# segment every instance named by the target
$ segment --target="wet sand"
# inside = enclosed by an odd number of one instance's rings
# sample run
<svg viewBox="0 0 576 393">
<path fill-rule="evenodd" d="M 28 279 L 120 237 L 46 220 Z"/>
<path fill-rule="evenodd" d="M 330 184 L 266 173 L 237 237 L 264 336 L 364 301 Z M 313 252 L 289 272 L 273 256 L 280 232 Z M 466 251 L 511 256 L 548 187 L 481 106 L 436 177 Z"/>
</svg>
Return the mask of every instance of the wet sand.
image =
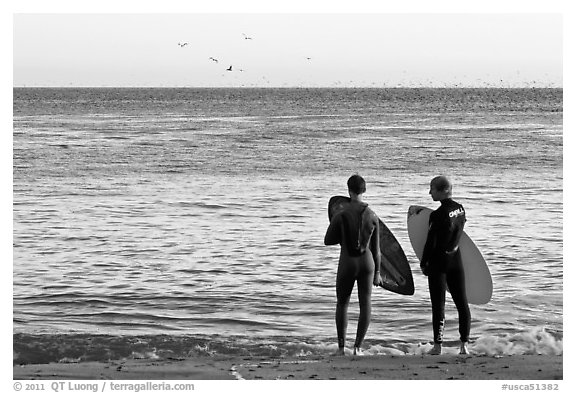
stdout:
<svg viewBox="0 0 576 393">
<path fill-rule="evenodd" d="M 300 358 L 242 357 L 205 357 L 156 361 L 150 360 L 134 360 L 102 362 L 59 363 L 41 364 L 13 365 L 13 378 L 17 380 L 46 379 L 59 380 L 79 379 L 84 380 L 233 380 L 237 379 L 256 380 L 448 380 L 563 380 L 563 356 L 534 355 L 492 356 L 460 356 L 456 355 L 424 356 L 415 355 L 397 356 L 382 356 L 349 357 L 323 356 Z"/>
</svg>

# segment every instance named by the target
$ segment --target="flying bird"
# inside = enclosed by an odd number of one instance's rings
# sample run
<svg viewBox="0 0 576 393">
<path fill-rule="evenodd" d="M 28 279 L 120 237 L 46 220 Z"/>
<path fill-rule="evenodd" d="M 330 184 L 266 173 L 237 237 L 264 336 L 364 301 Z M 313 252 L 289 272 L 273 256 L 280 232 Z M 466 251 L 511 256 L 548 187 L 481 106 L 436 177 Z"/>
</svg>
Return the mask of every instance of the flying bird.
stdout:
<svg viewBox="0 0 576 393">
<path fill-rule="evenodd" d="M 209 59 L 217 63 L 218 63 L 218 60 L 216 58 L 210 57 L 209 58 Z"/>
<path fill-rule="evenodd" d="M 189 44 L 186 42 L 183 43 L 179 43 L 177 44 L 181 47 L 183 47 Z"/>
<path fill-rule="evenodd" d="M 229 68 L 226 69 L 226 71 L 232 71 L 232 65 L 230 65 Z"/>
<path fill-rule="evenodd" d="M 245 40 L 252 40 L 253 38 L 246 35 L 247 34 L 242 33 L 244 37 Z"/>
</svg>

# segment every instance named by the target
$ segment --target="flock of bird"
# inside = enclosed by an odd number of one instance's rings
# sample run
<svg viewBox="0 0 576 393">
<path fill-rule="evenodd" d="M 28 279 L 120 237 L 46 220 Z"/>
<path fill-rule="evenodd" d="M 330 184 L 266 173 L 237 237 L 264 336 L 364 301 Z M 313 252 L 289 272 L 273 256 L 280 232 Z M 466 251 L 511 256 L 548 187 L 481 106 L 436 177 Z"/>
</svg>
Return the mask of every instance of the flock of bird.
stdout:
<svg viewBox="0 0 576 393">
<path fill-rule="evenodd" d="M 236 70 L 241 72 L 245 71 L 243 69 L 239 68 L 235 68 L 234 69 L 232 65 L 228 65 L 230 66 L 224 70 L 230 72 Z M 188 42 L 178 42 L 178 47 L 183 48 L 189 44 Z M 244 40 L 254 40 L 252 39 L 254 38 L 249 36 L 244 33 L 242 33 Z M 214 57 L 209 57 L 208 59 L 215 63 L 219 63 L 218 59 Z M 310 61 L 312 57 L 306 57 L 307 60 Z"/>
<path fill-rule="evenodd" d="M 483 87 L 488 88 L 492 87 L 496 87 L 499 85 L 494 83 L 484 82 L 479 78 L 475 82 L 478 87 Z M 434 87 L 434 82 L 430 80 L 422 81 L 417 84 L 421 87 Z M 245 70 L 232 65 L 230 65 L 226 68 L 223 69 L 227 72 L 235 71 L 242 72 Z M 446 83 L 444 87 L 466 87 L 465 83 Z M 538 83 L 537 81 L 533 81 L 530 83 L 526 82 L 526 87 L 535 87 Z M 178 47 L 183 48 L 190 44 L 187 42 L 178 42 Z M 253 40 L 253 37 L 249 36 L 242 32 L 243 40 Z M 215 63 L 219 63 L 219 59 L 211 56 L 207 59 Z M 342 86 L 343 82 L 339 81 L 334 82 L 334 86 Z M 504 86 L 505 82 L 502 78 L 500 81 L 500 87 Z M 306 61 L 310 61 L 313 59 L 310 57 L 305 57 Z M 406 71 L 403 71 L 403 74 L 406 74 Z M 375 86 L 376 82 L 371 84 Z M 263 79 L 267 79 L 264 76 Z M 351 83 L 354 81 L 350 81 Z"/>
<path fill-rule="evenodd" d="M 188 42 L 178 42 L 178 46 L 181 48 L 183 48 L 189 44 Z M 244 33 L 242 33 L 243 36 L 245 40 L 253 40 L 253 38 L 249 36 L 248 36 Z M 209 57 L 209 61 L 210 60 L 216 63 L 219 63 L 219 60 L 213 57 Z M 229 67 L 225 69 L 225 70 L 230 72 L 234 70 L 233 66 L 231 64 Z M 237 69 L 238 71 L 242 72 L 245 70 L 241 69 Z"/>
</svg>

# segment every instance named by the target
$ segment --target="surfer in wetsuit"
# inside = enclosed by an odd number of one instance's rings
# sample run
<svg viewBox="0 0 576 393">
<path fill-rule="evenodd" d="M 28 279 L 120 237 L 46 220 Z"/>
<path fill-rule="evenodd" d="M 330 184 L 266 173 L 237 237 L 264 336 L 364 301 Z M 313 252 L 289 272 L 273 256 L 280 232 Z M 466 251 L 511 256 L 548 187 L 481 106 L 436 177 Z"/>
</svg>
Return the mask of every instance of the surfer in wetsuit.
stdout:
<svg viewBox="0 0 576 393">
<path fill-rule="evenodd" d="M 327 230 L 324 241 L 325 245 L 341 244 L 341 248 L 336 281 L 337 304 L 336 309 L 336 324 L 338 339 L 338 350 L 337 354 L 344 355 L 348 318 L 347 314 L 350 298 L 355 282 L 357 282 L 360 311 L 354 348 L 354 355 L 361 355 L 360 348 L 366 334 L 371 318 L 371 303 L 372 285 L 381 285 L 380 267 L 379 220 L 375 213 L 361 200 L 366 190 L 366 183 L 360 175 L 353 175 L 348 180 L 347 184 L 351 201 L 345 208 L 334 215 Z"/>
<path fill-rule="evenodd" d="M 471 318 L 469 307 L 466 295 L 464 272 L 458 244 L 464 228 L 466 217 L 463 206 L 452 200 L 452 183 L 444 176 L 436 176 L 430 183 L 430 194 L 433 200 L 441 202 L 441 206 L 430 214 L 428 233 L 420 265 L 423 273 L 428 277 L 429 289 L 432 306 L 432 319 L 434 339 L 434 346 L 428 354 L 437 355 L 441 354 L 445 316 L 445 303 L 446 287 L 447 285 L 458 311 L 460 340 L 461 341 L 460 354 L 468 354 L 467 344 L 469 337 Z"/>
</svg>

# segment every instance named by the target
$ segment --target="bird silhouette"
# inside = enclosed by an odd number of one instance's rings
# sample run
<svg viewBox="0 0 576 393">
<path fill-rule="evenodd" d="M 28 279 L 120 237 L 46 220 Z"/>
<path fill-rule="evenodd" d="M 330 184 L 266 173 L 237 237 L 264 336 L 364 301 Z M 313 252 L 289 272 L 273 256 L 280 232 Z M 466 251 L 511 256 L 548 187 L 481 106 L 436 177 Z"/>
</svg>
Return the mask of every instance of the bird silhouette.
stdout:
<svg viewBox="0 0 576 393">
<path fill-rule="evenodd" d="M 226 69 L 226 71 L 232 71 L 232 65 L 230 65 L 229 68 Z"/>
<path fill-rule="evenodd" d="M 244 37 L 245 40 L 252 40 L 253 38 L 246 35 L 247 34 L 242 33 Z"/>
<path fill-rule="evenodd" d="M 209 58 L 209 59 L 217 63 L 218 63 L 218 60 L 216 58 L 210 57 Z"/>
<path fill-rule="evenodd" d="M 177 44 L 181 47 L 183 47 L 189 44 L 186 42 L 183 43 L 179 43 Z"/>
</svg>

